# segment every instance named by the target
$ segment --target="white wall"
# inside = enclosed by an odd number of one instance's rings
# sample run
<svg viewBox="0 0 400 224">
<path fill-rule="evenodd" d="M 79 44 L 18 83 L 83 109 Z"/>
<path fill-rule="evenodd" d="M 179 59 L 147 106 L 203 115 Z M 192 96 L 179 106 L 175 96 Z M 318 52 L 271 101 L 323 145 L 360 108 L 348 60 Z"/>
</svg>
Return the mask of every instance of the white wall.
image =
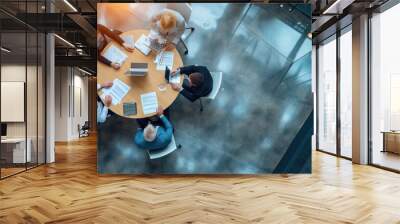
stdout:
<svg viewBox="0 0 400 224">
<path fill-rule="evenodd" d="M 55 84 L 56 88 L 55 95 L 55 130 L 56 128 L 55 137 L 55 141 L 69 141 L 78 138 L 78 124 L 83 125 L 85 121 L 88 121 L 88 78 L 77 69 L 69 67 L 56 67 L 56 80 Z M 80 114 L 80 109 L 82 110 Z"/>
</svg>

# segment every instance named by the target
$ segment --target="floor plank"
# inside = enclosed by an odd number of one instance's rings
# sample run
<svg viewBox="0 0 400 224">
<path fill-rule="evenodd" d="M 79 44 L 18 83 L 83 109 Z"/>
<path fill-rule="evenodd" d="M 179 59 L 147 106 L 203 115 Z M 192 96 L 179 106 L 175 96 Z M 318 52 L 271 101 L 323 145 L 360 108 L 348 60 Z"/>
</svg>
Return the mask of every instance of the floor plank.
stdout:
<svg viewBox="0 0 400 224">
<path fill-rule="evenodd" d="M 217 176 L 197 176 L 193 175 L 177 176 L 117 176 L 111 175 L 99 176 L 96 171 L 96 137 L 90 137 L 66 144 L 58 143 L 56 147 L 56 163 L 40 167 L 0 181 L 0 223 L 180 223 L 400 223 L 400 178 L 398 174 L 368 166 L 352 165 L 351 162 L 318 152 L 313 152 L 313 175 L 271 175 L 251 176 L 247 175 Z"/>
</svg>

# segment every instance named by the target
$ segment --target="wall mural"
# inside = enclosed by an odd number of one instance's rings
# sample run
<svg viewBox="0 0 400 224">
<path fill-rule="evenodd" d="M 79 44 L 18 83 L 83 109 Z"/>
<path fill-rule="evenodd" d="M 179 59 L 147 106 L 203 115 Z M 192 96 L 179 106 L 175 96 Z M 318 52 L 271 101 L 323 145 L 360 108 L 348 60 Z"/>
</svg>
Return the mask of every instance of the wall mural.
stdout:
<svg viewBox="0 0 400 224">
<path fill-rule="evenodd" d="M 193 3 L 98 3 L 97 43 L 98 47 L 97 79 L 98 85 L 97 119 L 98 125 L 98 173 L 103 174 L 253 174 L 276 173 L 311 173 L 311 138 L 313 131 L 313 99 L 311 89 L 311 8 L 309 4 Z"/>
</svg>

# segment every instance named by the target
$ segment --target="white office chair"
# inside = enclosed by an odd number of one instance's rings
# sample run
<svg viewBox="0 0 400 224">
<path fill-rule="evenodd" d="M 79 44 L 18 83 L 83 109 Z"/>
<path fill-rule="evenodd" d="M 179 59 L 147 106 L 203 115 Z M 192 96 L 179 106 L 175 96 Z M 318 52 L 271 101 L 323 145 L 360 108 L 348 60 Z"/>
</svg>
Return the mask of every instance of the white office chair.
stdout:
<svg viewBox="0 0 400 224">
<path fill-rule="evenodd" d="M 185 55 L 189 54 L 188 53 L 188 49 L 184 41 L 185 40 L 188 38 L 195 29 L 194 27 L 188 26 L 188 22 L 189 22 L 192 11 L 192 7 L 191 7 L 190 3 L 167 3 L 167 8 L 170 9 L 174 10 L 178 12 L 182 15 L 185 20 L 185 29 L 189 29 L 190 31 L 185 37 L 185 39 L 181 38 L 180 39 L 185 49 Z"/>
<path fill-rule="evenodd" d="M 203 97 L 203 98 L 211 100 L 214 100 L 219 92 L 221 87 L 222 82 L 223 74 L 222 72 L 210 72 L 213 80 L 213 86 L 212 90 L 207 96 Z M 203 111 L 203 105 L 200 97 L 200 111 Z"/>
<path fill-rule="evenodd" d="M 161 158 L 171 153 L 180 148 L 181 148 L 181 145 L 176 145 L 175 139 L 173 134 L 172 137 L 170 144 L 165 148 L 161 150 L 147 150 L 147 151 L 149 155 L 150 159 L 156 159 Z"/>
</svg>

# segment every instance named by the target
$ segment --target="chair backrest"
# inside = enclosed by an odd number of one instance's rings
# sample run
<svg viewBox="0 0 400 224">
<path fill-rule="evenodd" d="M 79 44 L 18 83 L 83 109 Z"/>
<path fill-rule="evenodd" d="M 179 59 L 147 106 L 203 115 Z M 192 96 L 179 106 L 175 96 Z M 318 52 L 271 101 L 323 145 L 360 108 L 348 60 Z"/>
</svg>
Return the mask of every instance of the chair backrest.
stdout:
<svg viewBox="0 0 400 224">
<path fill-rule="evenodd" d="M 210 72 L 213 79 L 213 86 L 212 90 L 208 96 L 206 96 L 206 98 L 213 99 L 216 97 L 221 87 L 223 74 L 221 73 L 223 72 Z"/>
<path fill-rule="evenodd" d="M 171 153 L 177 149 L 177 147 L 174 136 L 173 134 L 172 137 L 170 144 L 165 148 L 161 150 L 147 150 L 147 151 L 149 155 L 150 159 L 157 159 L 165 156 Z"/>
<path fill-rule="evenodd" d="M 188 23 L 192 12 L 192 8 L 190 4 L 191 3 L 168 3 L 167 6 L 168 9 L 171 9 L 176 11 L 180 13 L 184 18 L 186 23 Z"/>
</svg>

